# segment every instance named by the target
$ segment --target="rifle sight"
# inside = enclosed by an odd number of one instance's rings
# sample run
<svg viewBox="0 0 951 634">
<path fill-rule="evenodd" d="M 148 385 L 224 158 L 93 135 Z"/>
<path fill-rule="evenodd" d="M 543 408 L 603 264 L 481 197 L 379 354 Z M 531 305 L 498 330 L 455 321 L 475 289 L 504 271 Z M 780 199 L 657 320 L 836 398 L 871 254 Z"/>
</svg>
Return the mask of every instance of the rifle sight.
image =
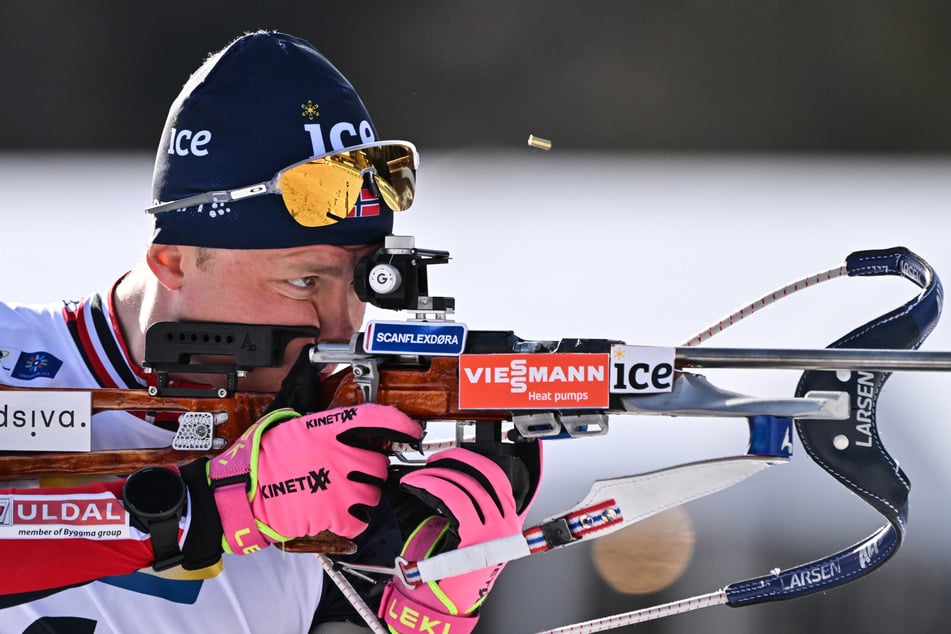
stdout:
<svg viewBox="0 0 951 634">
<path fill-rule="evenodd" d="M 426 315 L 443 316 L 454 312 L 455 304 L 454 297 L 429 297 L 427 271 L 428 265 L 446 263 L 450 260 L 448 251 L 425 250 L 414 248 L 415 237 L 390 235 L 385 238 L 384 246 L 372 255 L 361 258 L 356 267 L 354 277 L 355 290 L 360 299 L 380 308 L 392 310 L 406 310 L 414 312 L 421 318 Z"/>
</svg>

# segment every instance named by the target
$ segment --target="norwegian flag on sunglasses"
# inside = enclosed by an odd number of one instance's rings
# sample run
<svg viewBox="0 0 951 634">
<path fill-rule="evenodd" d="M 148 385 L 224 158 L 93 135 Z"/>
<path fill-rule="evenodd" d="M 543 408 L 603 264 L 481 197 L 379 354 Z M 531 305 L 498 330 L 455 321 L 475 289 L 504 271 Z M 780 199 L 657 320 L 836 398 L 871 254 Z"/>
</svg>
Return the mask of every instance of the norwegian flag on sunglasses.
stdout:
<svg viewBox="0 0 951 634">
<path fill-rule="evenodd" d="M 380 201 L 369 188 L 363 188 L 354 206 L 348 213 L 347 217 L 368 217 L 380 215 Z"/>
</svg>

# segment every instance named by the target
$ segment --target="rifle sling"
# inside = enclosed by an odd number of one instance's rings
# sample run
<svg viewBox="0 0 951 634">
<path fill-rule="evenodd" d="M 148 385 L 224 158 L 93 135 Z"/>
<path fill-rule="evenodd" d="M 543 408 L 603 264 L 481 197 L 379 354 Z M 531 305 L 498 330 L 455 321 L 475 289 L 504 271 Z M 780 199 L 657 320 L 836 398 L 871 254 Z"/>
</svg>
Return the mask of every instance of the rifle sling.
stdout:
<svg viewBox="0 0 951 634">
<path fill-rule="evenodd" d="M 774 570 L 771 574 L 731 584 L 725 589 L 728 605 L 735 607 L 763 602 L 788 599 L 824 590 L 855 580 L 878 568 L 898 550 L 903 539 L 908 510 L 909 479 L 883 446 L 877 430 L 876 412 L 878 396 L 890 372 L 863 371 L 846 373 L 813 370 L 804 372 L 797 387 L 797 397 L 814 390 L 846 391 L 850 398 L 850 417 L 842 421 L 797 419 L 796 428 L 806 451 L 818 465 L 879 512 L 889 522 L 864 540 L 822 559 L 784 570 Z M 938 322 L 942 303 L 942 286 L 931 265 L 901 246 L 892 249 L 855 252 L 846 261 L 849 276 L 897 275 L 909 280 L 922 289 L 919 295 L 898 308 L 855 329 L 827 347 L 836 348 L 917 349 Z"/>
</svg>

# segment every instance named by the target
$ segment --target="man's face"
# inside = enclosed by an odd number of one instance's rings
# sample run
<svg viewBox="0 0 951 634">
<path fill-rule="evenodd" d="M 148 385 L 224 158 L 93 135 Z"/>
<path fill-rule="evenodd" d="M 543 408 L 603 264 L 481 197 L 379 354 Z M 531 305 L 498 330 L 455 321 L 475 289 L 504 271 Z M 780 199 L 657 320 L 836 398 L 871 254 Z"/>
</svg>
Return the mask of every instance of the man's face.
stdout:
<svg viewBox="0 0 951 634">
<path fill-rule="evenodd" d="M 321 341 L 348 342 L 354 332 L 360 328 L 365 314 L 365 304 L 358 299 L 353 288 L 354 269 L 359 259 L 374 252 L 379 245 L 339 247 L 328 244 L 269 250 L 183 249 L 183 281 L 176 295 L 176 311 L 180 320 L 210 321 L 319 327 Z M 275 392 L 307 340 L 299 339 L 289 343 L 282 368 L 258 368 L 239 381 L 239 390 Z"/>
</svg>

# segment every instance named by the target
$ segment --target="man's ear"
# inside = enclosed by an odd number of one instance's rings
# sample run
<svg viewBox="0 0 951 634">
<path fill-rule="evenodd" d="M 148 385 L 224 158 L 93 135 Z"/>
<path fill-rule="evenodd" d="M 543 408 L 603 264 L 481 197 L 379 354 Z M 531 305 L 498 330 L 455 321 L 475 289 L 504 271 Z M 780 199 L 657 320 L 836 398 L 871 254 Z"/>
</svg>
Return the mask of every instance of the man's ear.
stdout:
<svg viewBox="0 0 951 634">
<path fill-rule="evenodd" d="M 183 265 L 184 252 L 181 247 L 174 245 L 153 244 L 149 246 L 146 256 L 146 260 L 150 269 L 162 285 L 171 290 L 176 290 L 181 287 L 185 276 Z"/>
</svg>

